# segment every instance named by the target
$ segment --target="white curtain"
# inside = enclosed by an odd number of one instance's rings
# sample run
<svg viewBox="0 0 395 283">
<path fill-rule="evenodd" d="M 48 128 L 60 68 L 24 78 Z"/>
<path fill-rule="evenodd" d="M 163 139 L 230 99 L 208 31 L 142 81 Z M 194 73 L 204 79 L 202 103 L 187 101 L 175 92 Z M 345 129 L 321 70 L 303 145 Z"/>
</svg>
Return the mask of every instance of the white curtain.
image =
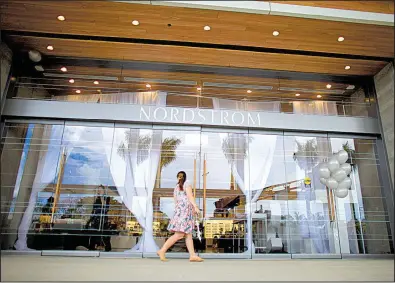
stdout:
<svg viewBox="0 0 395 283">
<path fill-rule="evenodd" d="M 280 108 L 280 102 L 274 101 L 276 102 L 259 102 L 239 101 L 226 99 L 212 98 L 213 104 L 213 108 L 218 110 L 221 109 L 228 109 L 242 111 L 252 111 L 273 112 L 279 112 Z"/>
<path fill-rule="evenodd" d="M 236 182 L 240 189 L 246 197 L 246 211 L 247 215 L 252 215 L 252 204 L 257 201 L 264 188 L 268 186 L 267 181 L 273 161 L 274 154 L 276 146 L 277 138 L 275 135 L 265 135 L 260 154 L 248 154 L 248 158 L 244 158 L 244 152 L 248 152 L 249 142 L 249 137 L 245 135 L 228 133 L 230 134 L 220 134 L 221 139 L 223 144 L 227 140 L 227 146 L 233 150 L 230 150 L 238 155 L 233 158 L 226 155 L 225 156 L 228 160 L 231 170 Z M 250 221 L 247 221 L 247 247 L 252 247 L 252 252 L 255 253 L 255 248 L 251 238 L 252 229 Z M 229 100 L 213 99 L 213 103 L 214 109 L 224 108 L 220 105 L 230 105 Z M 280 111 L 280 104 L 274 101 L 272 105 L 265 103 L 265 109 L 270 109 L 273 111 Z M 238 106 L 237 101 L 234 101 L 234 106 Z"/>
<path fill-rule="evenodd" d="M 166 93 L 162 92 L 154 91 L 150 91 L 146 92 L 130 92 L 110 94 L 102 94 L 100 98 L 100 102 L 103 103 L 126 104 L 130 104 L 153 105 L 160 105 L 162 106 L 166 104 Z"/>
<path fill-rule="evenodd" d="M 33 183 L 28 205 L 22 217 L 21 223 L 18 228 L 18 238 L 14 246 L 16 250 L 27 250 L 27 234 L 32 221 L 33 215 L 39 192 L 46 188 L 49 184 L 53 183 L 57 174 L 58 165 L 60 153 L 60 146 L 50 146 L 51 140 L 60 140 L 63 132 L 63 127 L 59 126 L 45 125 L 43 130 L 39 155 L 36 172 Z"/>
<path fill-rule="evenodd" d="M 295 114 L 304 114 L 323 115 L 337 115 L 338 113 L 337 109 L 336 102 L 324 101 L 294 101 L 293 104 L 293 110 Z"/>
<path fill-rule="evenodd" d="M 107 159 L 111 165 L 110 168 L 118 193 L 121 199 L 130 212 L 134 215 L 143 229 L 143 234 L 140 240 L 132 249 L 126 252 L 156 252 L 158 248 L 153 237 L 153 209 L 152 196 L 161 153 L 162 133 L 160 130 L 150 131 L 151 135 L 151 144 L 148 153 L 148 163 L 139 163 L 138 157 L 141 153 L 139 147 L 139 140 L 145 130 L 142 129 L 130 129 L 129 140 L 125 142 L 124 138 L 125 132 L 115 131 L 120 136 L 115 136 L 113 147 L 118 147 L 118 142 L 123 140 L 127 145 L 122 159 L 113 149 L 113 154 L 111 157 L 111 150 L 106 151 Z M 121 103 L 136 103 L 161 106 L 166 105 L 166 93 L 160 92 L 144 92 L 140 93 L 122 93 L 102 96 L 102 102 Z M 108 137 L 108 135 L 103 135 L 104 138 Z"/>
<path fill-rule="evenodd" d="M 99 101 L 100 95 L 101 94 L 86 94 L 82 95 L 73 95 L 55 96 L 52 98 L 55 100 L 63 101 L 80 102 L 91 102 L 95 103 Z"/>
</svg>

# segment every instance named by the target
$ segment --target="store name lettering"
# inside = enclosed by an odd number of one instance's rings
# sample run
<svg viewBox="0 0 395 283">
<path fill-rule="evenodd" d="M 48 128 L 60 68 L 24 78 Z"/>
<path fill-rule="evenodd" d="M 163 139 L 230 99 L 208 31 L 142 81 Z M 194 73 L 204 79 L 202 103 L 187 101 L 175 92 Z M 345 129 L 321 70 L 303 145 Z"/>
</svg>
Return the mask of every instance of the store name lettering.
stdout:
<svg viewBox="0 0 395 283">
<path fill-rule="evenodd" d="M 164 107 L 157 107 L 141 106 L 139 116 L 141 121 L 164 122 L 170 122 L 190 124 L 213 124 L 241 126 L 261 126 L 261 118 L 259 112 L 251 112 L 222 110 L 178 108 Z"/>
</svg>

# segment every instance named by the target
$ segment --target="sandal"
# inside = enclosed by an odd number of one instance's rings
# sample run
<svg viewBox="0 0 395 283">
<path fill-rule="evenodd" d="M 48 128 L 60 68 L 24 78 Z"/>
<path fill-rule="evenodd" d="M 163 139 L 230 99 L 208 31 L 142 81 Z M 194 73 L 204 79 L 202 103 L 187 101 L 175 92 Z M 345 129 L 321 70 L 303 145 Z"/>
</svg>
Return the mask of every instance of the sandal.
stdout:
<svg viewBox="0 0 395 283">
<path fill-rule="evenodd" d="M 201 258 L 197 256 L 193 257 L 188 260 L 191 262 L 201 262 L 205 261 Z"/>
</svg>

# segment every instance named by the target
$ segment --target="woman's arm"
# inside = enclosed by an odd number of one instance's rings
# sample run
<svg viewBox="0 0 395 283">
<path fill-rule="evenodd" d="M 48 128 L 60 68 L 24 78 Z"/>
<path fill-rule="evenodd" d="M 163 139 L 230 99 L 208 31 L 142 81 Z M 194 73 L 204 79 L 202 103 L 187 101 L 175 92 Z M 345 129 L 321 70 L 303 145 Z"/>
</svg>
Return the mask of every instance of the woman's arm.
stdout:
<svg viewBox="0 0 395 283">
<path fill-rule="evenodd" d="M 193 206 L 195 210 L 196 213 L 200 213 L 199 207 L 197 205 L 195 201 L 195 199 L 192 192 L 192 188 L 191 185 L 187 184 L 185 187 L 187 197 L 189 201 Z"/>
</svg>

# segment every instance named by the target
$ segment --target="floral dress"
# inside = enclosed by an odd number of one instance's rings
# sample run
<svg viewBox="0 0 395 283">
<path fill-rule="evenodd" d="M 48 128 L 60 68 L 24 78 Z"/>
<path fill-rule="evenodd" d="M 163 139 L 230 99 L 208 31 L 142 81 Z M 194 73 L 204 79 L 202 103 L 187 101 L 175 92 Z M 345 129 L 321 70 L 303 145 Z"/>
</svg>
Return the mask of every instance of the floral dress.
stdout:
<svg viewBox="0 0 395 283">
<path fill-rule="evenodd" d="M 185 190 L 189 184 L 185 183 L 183 192 L 180 189 L 178 184 L 174 190 L 174 196 L 176 201 L 175 208 L 175 213 L 168 226 L 168 230 L 172 232 L 180 232 L 188 234 L 192 234 L 194 227 L 194 210 L 193 206 L 189 201 Z"/>
</svg>

